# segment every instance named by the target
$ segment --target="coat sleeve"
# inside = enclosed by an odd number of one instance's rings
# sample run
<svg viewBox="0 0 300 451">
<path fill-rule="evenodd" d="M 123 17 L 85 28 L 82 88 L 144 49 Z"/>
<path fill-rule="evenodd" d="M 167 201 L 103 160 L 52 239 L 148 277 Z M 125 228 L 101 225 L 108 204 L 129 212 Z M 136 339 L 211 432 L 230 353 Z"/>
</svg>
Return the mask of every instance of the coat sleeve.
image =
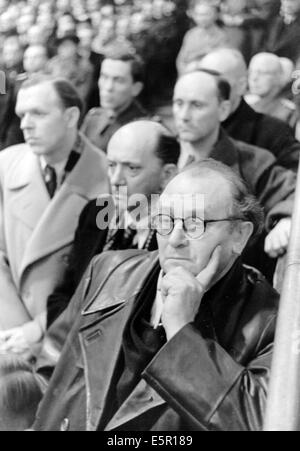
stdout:
<svg viewBox="0 0 300 451">
<path fill-rule="evenodd" d="M 18 291 L 13 280 L 9 262 L 9 257 L 7 251 L 5 232 L 4 217 L 5 213 L 4 206 L 3 181 L 3 175 L 0 169 L 0 288 L 0 330 L 8 330 L 22 325 L 27 322 L 32 320 L 23 303 L 18 293 Z M 2 170 L 1 164 L 3 160 L 0 159 L 0 168 Z"/>
<path fill-rule="evenodd" d="M 275 323 L 275 317 L 268 326 L 255 355 L 246 367 L 239 364 L 215 341 L 204 339 L 199 331 L 191 324 L 182 329 L 161 351 L 150 364 L 143 375 L 144 378 L 158 393 L 181 417 L 192 430 L 225 431 L 257 431 L 262 429 L 267 393 L 267 387 L 270 371 Z"/>
<path fill-rule="evenodd" d="M 100 211 L 101 207 L 97 207 L 97 201 L 93 200 L 86 205 L 81 214 L 76 232 L 72 249 L 70 255 L 67 271 L 61 284 L 55 288 L 54 292 L 49 296 L 47 306 L 47 327 L 49 328 L 60 315 L 68 306 L 70 301 L 74 294 L 82 278 L 93 258 L 102 252 L 107 234 L 106 230 L 102 231 L 97 226 L 97 215 Z M 108 197 L 107 201 L 111 200 Z"/>
<path fill-rule="evenodd" d="M 261 134 L 262 140 L 261 147 L 271 148 L 272 153 L 276 156 L 277 162 L 280 165 L 297 173 L 299 164 L 300 152 L 300 144 L 295 137 L 292 129 L 285 123 L 272 117 L 272 126 L 269 124 L 270 120 L 267 116 L 264 116 L 261 125 L 262 132 Z M 276 125 L 276 133 L 273 132 Z"/>
<path fill-rule="evenodd" d="M 83 305 L 85 296 L 89 289 L 92 277 L 92 266 L 90 266 L 86 272 L 72 299 L 68 304 L 66 308 L 58 317 L 50 327 L 44 339 L 43 346 L 38 359 L 36 367 L 39 375 L 44 381 L 45 385 L 47 385 L 47 381 L 51 378 L 53 372 L 59 360 L 68 336 L 76 321 L 76 319 L 80 318 L 80 312 Z"/>
<path fill-rule="evenodd" d="M 280 219 L 292 216 L 295 198 L 296 181 L 296 174 L 292 171 L 288 170 L 277 164 L 276 160 L 272 154 L 264 149 L 258 148 L 255 154 L 252 150 L 250 154 L 245 147 L 246 151 L 240 154 L 241 161 L 240 166 L 242 169 L 242 177 L 247 181 L 250 188 L 257 198 L 264 209 L 266 217 L 266 230 L 269 232 Z"/>
</svg>

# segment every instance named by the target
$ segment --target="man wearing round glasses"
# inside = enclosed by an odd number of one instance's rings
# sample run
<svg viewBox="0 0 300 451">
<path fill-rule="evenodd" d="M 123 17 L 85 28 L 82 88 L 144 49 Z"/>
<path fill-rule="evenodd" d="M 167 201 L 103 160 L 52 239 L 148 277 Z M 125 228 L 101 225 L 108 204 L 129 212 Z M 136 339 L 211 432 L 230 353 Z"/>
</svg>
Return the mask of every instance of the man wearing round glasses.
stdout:
<svg viewBox="0 0 300 451">
<path fill-rule="evenodd" d="M 141 431 L 199 431 L 261 430 L 262 426 L 272 354 L 278 298 L 277 294 L 256 270 L 243 266 L 240 257 L 250 239 L 260 232 L 263 221 L 262 210 L 237 175 L 229 168 L 214 160 L 205 160 L 189 168 L 173 179 L 162 195 L 153 222 L 158 230 L 159 254 L 133 251 L 107 253 L 94 260 L 86 276 L 68 308 L 68 314 L 72 319 L 72 311 L 81 305 L 80 314 L 73 322 L 73 327 L 34 424 L 34 430 Z"/>
</svg>

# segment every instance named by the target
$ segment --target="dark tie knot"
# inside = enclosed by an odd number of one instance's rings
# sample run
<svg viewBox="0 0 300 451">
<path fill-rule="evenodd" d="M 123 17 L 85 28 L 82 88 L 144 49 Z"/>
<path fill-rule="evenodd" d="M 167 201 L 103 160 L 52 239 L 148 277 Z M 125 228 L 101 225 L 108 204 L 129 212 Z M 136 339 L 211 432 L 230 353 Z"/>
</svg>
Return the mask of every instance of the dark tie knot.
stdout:
<svg viewBox="0 0 300 451">
<path fill-rule="evenodd" d="M 48 165 L 45 168 L 44 172 L 45 182 L 50 198 L 53 198 L 55 194 L 57 187 L 57 177 L 55 169 L 52 166 Z"/>
</svg>

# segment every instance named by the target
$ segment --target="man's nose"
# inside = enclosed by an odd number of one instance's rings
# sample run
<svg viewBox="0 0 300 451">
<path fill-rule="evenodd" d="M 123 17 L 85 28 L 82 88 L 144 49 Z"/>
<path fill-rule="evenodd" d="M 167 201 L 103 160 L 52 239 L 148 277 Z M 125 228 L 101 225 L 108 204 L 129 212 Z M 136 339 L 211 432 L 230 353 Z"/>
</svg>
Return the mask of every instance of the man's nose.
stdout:
<svg viewBox="0 0 300 451">
<path fill-rule="evenodd" d="M 21 120 L 21 128 L 22 130 L 29 129 L 33 128 L 34 126 L 33 120 L 29 114 L 25 114 Z"/>
<path fill-rule="evenodd" d="M 112 91 L 114 86 L 114 83 L 112 79 L 106 79 L 100 89 L 101 92 L 101 88 L 105 91 Z"/>
<path fill-rule="evenodd" d="M 175 225 L 172 233 L 170 234 L 169 239 L 169 243 L 172 247 L 176 248 L 186 246 L 188 242 L 188 240 L 185 234 L 182 221 L 178 221 Z"/>
<path fill-rule="evenodd" d="M 111 173 L 110 177 L 111 185 L 116 186 L 121 186 L 126 185 L 126 182 L 123 169 L 120 167 L 116 167 L 114 171 Z"/>
<path fill-rule="evenodd" d="M 178 116 L 181 120 L 186 121 L 190 119 L 190 109 L 188 105 L 183 105 L 179 108 L 178 109 L 177 114 Z"/>
</svg>

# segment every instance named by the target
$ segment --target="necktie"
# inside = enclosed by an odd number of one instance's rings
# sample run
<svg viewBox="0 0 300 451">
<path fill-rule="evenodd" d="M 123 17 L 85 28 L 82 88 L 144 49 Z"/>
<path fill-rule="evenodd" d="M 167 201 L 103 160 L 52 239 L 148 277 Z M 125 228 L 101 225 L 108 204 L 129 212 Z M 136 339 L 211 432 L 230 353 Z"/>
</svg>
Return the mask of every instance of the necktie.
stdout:
<svg viewBox="0 0 300 451">
<path fill-rule="evenodd" d="M 56 172 L 54 168 L 48 165 L 47 165 L 44 172 L 45 178 L 45 183 L 49 194 L 51 199 L 54 197 L 57 187 L 57 177 Z"/>
<path fill-rule="evenodd" d="M 134 246 L 133 243 L 134 239 L 137 234 L 137 231 L 129 227 L 125 231 L 124 229 L 124 234 L 121 241 L 120 246 L 120 250 L 133 249 L 138 247 L 136 246 Z"/>
</svg>

